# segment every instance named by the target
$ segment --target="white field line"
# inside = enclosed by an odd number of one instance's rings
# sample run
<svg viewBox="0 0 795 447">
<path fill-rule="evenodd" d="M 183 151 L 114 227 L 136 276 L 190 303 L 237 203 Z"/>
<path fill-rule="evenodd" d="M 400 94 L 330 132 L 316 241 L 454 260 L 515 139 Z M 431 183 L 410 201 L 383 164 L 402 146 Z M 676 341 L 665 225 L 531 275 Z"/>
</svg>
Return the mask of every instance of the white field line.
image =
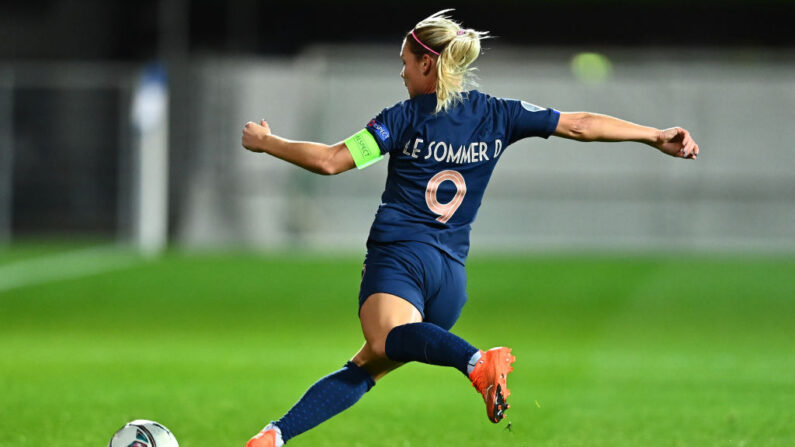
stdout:
<svg viewBox="0 0 795 447">
<path fill-rule="evenodd" d="M 143 260 L 131 251 L 126 251 L 115 246 L 101 246 L 32 258 L 0 266 L 0 293 L 14 289 L 61 280 L 79 278 L 127 267 Z"/>
</svg>

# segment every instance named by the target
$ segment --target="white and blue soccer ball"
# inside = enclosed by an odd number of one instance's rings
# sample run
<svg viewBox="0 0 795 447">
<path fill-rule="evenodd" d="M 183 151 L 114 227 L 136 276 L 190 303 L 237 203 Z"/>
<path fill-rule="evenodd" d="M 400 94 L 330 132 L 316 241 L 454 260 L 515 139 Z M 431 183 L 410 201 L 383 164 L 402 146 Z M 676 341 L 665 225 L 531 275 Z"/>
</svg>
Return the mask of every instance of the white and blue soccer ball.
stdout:
<svg viewBox="0 0 795 447">
<path fill-rule="evenodd" d="M 107 447 L 178 447 L 178 443 L 176 439 L 169 429 L 159 423 L 154 421 L 140 419 L 128 423 L 114 434 Z"/>
</svg>

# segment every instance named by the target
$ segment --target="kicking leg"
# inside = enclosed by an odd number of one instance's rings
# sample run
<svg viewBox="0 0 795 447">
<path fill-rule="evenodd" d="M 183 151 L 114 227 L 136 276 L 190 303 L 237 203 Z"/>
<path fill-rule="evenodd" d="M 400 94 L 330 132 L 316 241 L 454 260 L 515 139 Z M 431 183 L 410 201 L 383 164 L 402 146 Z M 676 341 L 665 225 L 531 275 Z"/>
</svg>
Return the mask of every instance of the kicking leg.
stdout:
<svg viewBox="0 0 795 447">
<path fill-rule="evenodd" d="M 511 394 L 507 386 L 507 376 L 513 369 L 512 364 L 515 360 L 510 348 L 495 348 L 484 352 L 477 349 L 463 339 L 434 324 L 421 321 L 421 316 L 411 303 L 397 296 L 384 293 L 372 294 L 363 304 L 360 313 L 362 327 L 367 343 L 353 359 L 354 363 L 368 370 L 376 380 L 407 361 L 418 361 L 429 364 L 455 367 L 469 378 L 478 392 L 483 396 L 489 420 L 496 423 L 503 419 L 505 411 L 510 407 L 505 400 Z"/>
<path fill-rule="evenodd" d="M 385 350 L 388 357 L 395 361 L 417 361 L 435 365 L 455 367 L 469 378 L 478 392 L 482 394 L 486 405 L 487 415 L 490 421 L 496 423 L 504 418 L 504 413 L 509 407 L 505 399 L 511 394 L 507 386 L 507 376 L 513 369 L 512 364 L 515 360 L 510 348 L 495 348 L 484 352 L 477 349 L 461 338 L 432 323 L 411 323 L 395 327 L 389 332 L 385 345 Z"/>
</svg>

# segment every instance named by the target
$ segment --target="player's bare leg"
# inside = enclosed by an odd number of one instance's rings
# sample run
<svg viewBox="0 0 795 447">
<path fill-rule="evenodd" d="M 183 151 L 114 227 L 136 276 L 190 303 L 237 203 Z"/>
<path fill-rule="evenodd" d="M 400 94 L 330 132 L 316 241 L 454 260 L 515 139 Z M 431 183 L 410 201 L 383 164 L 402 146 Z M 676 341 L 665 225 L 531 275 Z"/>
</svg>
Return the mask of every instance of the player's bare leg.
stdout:
<svg viewBox="0 0 795 447">
<path fill-rule="evenodd" d="M 468 376 L 477 390 L 481 392 L 486 403 L 489 420 L 499 423 L 508 407 L 505 399 L 509 394 L 506 384 L 506 376 L 512 369 L 513 356 L 508 348 L 496 348 L 486 352 L 477 350 L 462 339 L 435 325 L 422 322 L 422 315 L 411 303 L 397 296 L 385 293 L 377 293 L 367 297 L 360 310 L 360 319 L 366 342 L 344 369 L 322 379 L 310 388 L 304 396 L 280 421 L 270 424 L 248 442 L 247 447 L 280 447 L 286 440 L 311 428 L 355 403 L 375 382 L 391 371 L 412 360 L 444 366 L 454 366 Z M 325 395 L 322 414 L 312 414 L 310 418 L 295 415 L 313 411 L 313 402 L 317 399 L 311 395 L 318 386 L 329 392 L 328 384 L 330 380 L 335 381 L 331 389 L 339 387 L 349 387 L 351 391 L 340 405 L 339 399 L 333 399 L 331 403 Z M 300 423 L 292 423 L 297 418 Z"/>
<path fill-rule="evenodd" d="M 353 357 L 352 361 L 369 372 L 376 381 L 391 371 L 406 363 L 389 359 L 386 353 L 385 346 L 387 337 L 391 330 L 398 326 L 422 321 L 422 317 L 419 311 L 409 302 L 397 296 L 385 293 L 376 293 L 367 298 L 360 310 L 360 317 L 362 329 L 366 342 L 359 352 Z"/>
</svg>

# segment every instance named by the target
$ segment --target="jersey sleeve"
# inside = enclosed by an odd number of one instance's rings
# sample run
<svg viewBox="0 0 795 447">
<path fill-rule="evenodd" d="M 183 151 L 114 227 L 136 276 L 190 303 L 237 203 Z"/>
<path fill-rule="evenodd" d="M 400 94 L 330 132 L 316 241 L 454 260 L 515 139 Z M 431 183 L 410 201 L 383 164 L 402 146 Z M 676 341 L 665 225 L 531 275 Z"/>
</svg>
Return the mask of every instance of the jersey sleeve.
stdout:
<svg viewBox="0 0 795 447">
<path fill-rule="evenodd" d="M 537 137 L 548 138 L 556 129 L 561 113 L 554 109 L 537 106 L 528 102 L 510 99 L 503 99 L 502 102 L 506 116 L 507 126 L 507 135 L 509 144 L 524 138 L 531 137 Z"/>
<path fill-rule="evenodd" d="M 345 140 L 346 145 L 351 153 L 357 167 L 361 169 L 380 160 L 387 153 L 398 148 L 397 140 L 402 132 L 405 120 L 403 117 L 402 104 L 398 104 L 392 107 L 384 109 L 374 118 L 369 121 L 363 130 Z"/>
</svg>

